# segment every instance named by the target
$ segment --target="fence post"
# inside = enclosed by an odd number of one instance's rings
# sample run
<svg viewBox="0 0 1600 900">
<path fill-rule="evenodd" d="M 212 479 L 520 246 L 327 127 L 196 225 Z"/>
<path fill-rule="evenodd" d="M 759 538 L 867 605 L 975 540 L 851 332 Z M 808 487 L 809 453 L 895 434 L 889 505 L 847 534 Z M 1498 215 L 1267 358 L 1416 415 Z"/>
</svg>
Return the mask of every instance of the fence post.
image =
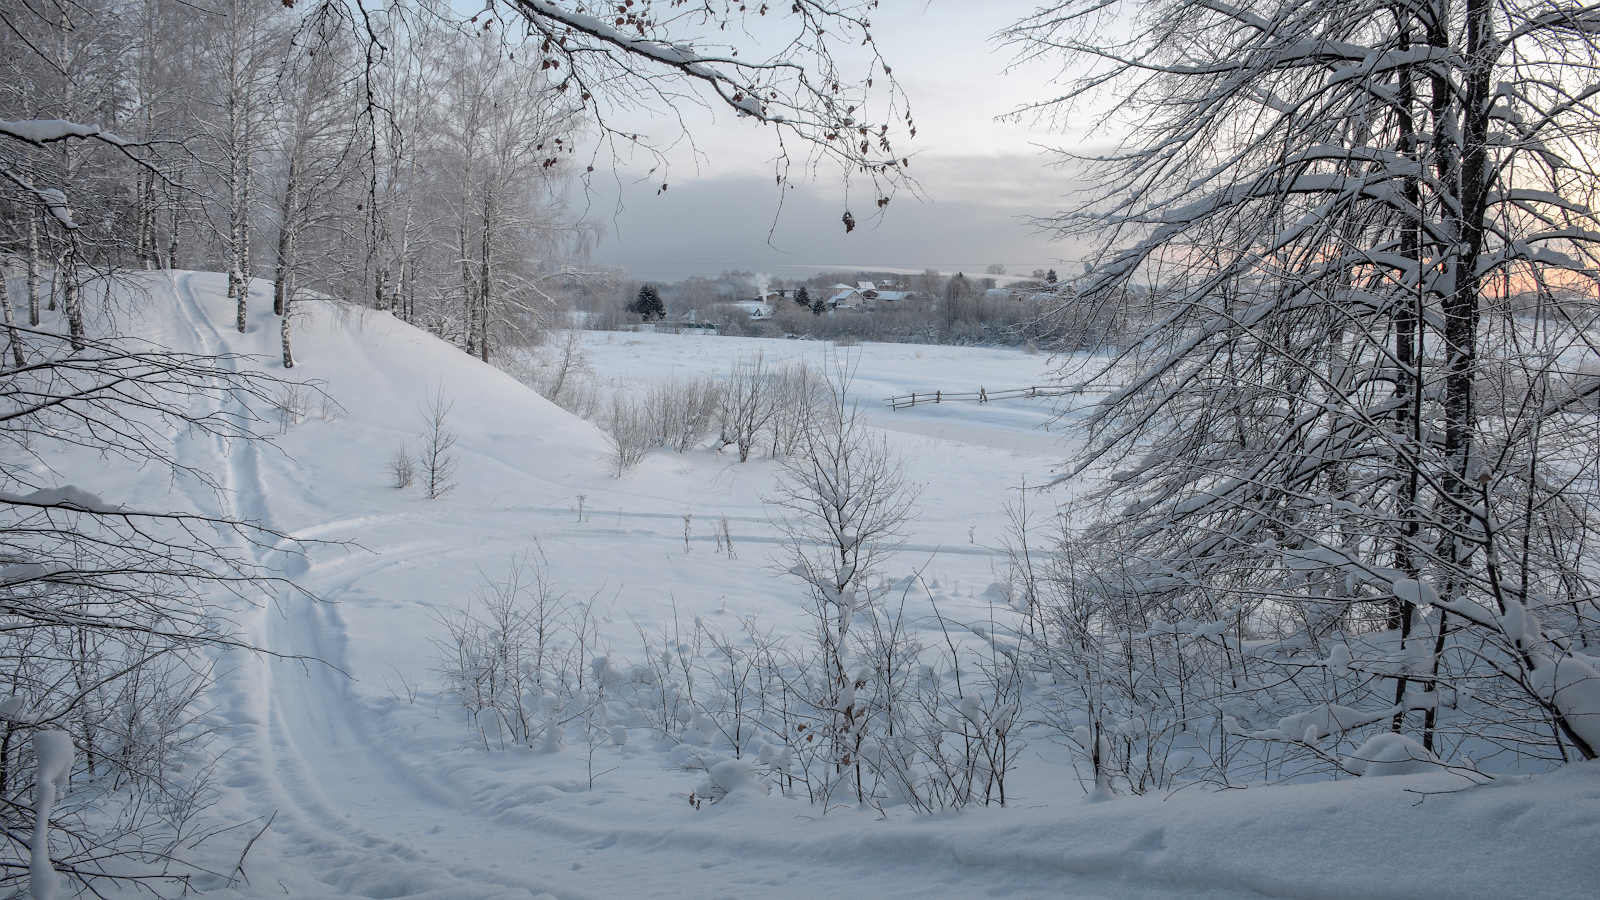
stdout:
<svg viewBox="0 0 1600 900">
<path fill-rule="evenodd" d="M 942 398 L 942 390 L 936 391 L 936 395 L 935 402 L 937 404 L 941 402 Z"/>
</svg>

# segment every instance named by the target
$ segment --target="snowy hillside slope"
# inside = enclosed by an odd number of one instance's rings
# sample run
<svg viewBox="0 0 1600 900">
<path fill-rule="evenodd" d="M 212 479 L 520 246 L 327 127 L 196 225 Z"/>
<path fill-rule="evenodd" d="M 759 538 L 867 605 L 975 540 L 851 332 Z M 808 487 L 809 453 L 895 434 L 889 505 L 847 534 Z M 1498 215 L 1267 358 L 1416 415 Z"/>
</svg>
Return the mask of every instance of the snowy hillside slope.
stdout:
<svg viewBox="0 0 1600 900">
<path fill-rule="evenodd" d="M 603 435 L 493 368 L 388 316 L 308 301 L 296 332 L 296 369 L 281 371 L 269 291 L 258 281 L 248 333 L 235 333 L 223 275 L 146 273 L 125 315 L 130 332 L 177 350 L 255 354 L 261 369 L 317 383 L 340 407 L 324 418 L 319 400 L 272 445 L 232 445 L 174 435 L 183 462 L 211 473 L 230 491 L 220 500 L 200 485 L 85 459 L 61 466 L 81 485 L 127 505 L 214 509 L 219 505 L 300 538 L 342 542 L 282 560 L 283 570 L 323 602 L 291 594 L 236 612 L 245 637 L 276 654 L 317 657 L 322 664 L 241 652 L 223 656 L 212 716 L 226 724 L 213 817 L 243 826 L 198 850 L 221 875 L 195 881 L 215 897 L 529 898 L 1068 897 L 1101 898 L 1580 898 L 1600 893 L 1600 763 L 1475 788 L 1442 774 L 1216 791 L 1198 785 L 1171 795 L 1088 802 L 1064 752 L 1040 738 L 1027 751 L 1013 806 L 931 816 L 815 807 L 799 800 L 747 792 L 696 810 L 686 800 L 700 777 L 674 768 L 681 758 L 636 727 L 625 744 L 484 752 L 439 690 L 434 658 L 441 619 L 517 557 L 543 549 L 555 587 L 593 606 L 612 659 L 627 661 L 647 636 L 702 620 L 732 631 L 744 616 L 788 632 L 800 621 L 798 585 L 771 572 L 776 536 L 761 498 L 774 481 L 774 463 L 737 464 L 709 453 L 657 454 L 619 480 L 610 473 Z M 917 610 L 976 620 L 994 614 L 985 598 L 1009 487 L 1046 478 L 1058 455 L 1028 440 L 956 440 L 976 426 L 938 410 L 904 418 L 891 434 L 923 496 L 895 577 L 920 574 L 925 590 L 906 593 Z M 441 501 L 389 486 L 384 462 L 405 441 L 415 450 L 421 406 L 432 393 L 451 401 L 461 486 Z M 860 349 L 867 391 L 921 386 L 894 383 L 905 347 Z M 727 516 L 737 554 L 717 553 L 710 526 Z M 249 883 L 225 877 L 255 832 L 272 822 L 242 864 Z M 1022 434 L 1045 415 L 998 411 Z M 959 375 L 961 351 L 939 347 L 941 369 Z M 1016 354 L 1019 378 L 1044 361 Z"/>
</svg>

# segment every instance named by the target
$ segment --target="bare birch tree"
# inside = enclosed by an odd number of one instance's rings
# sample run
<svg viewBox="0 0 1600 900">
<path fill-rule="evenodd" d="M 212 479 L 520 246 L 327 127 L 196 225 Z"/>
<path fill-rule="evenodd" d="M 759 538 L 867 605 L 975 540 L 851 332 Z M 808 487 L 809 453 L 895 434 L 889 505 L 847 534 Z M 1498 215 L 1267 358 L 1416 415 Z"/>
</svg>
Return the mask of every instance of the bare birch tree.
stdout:
<svg viewBox="0 0 1600 900">
<path fill-rule="evenodd" d="M 236 301 L 236 328 L 241 332 L 246 331 L 249 285 L 253 272 L 252 242 L 256 201 L 255 167 L 259 152 L 258 143 L 265 113 L 269 61 L 283 52 L 281 31 L 274 26 L 271 7 L 243 0 L 230 0 L 219 10 L 224 24 L 210 32 L 209 56 L 222 88 L 214 100 L 214 116 L 210 126 L 219 158 L 216 165 L 227 192 L 225 244 L 230 299 Z"/>
<path fill-rule="evenodd" d="M 556 196 L 569 164 L 562 158 L 575 140 L 576 110 L 563 92 L 556 90 L 542 71 L 504 51 L 500 44 L 481 35 L 457 39 L 456 64 L 444 83 L 444 114 L 438 123 L 442 170 L 451 173 L 450 202 L 459 267 L 466 350 L 489 362 L 492 342 L 528 329 L 549 297 L 539 287 L 549 271 L 540 272 L 528 263 L 536 258 L 560 259 L 558 246 L 573 229 L 555 208 Z"/>
<path fill-rule="evenodd" d="M 282 137 L 278 152 L 283 168 L 277 206 L 278 229 L 274 280 L 274 313 L 280 316 L 282 360 L 286 369 L 294 366 L 291 327 L 294 297 L 304 263 L 301 258 L 302 238 L 310 227 L 338 216 L 328 202 L 352 176 L 356 134 L 350 115 L 354 107 L 349 92 L 352 79 L 349 37 L 338 21 L 322 11 L 316 11 L 299 30 L 293 53 L 277 76 L 278 107 L 283 114 L 273 129 Z"/>
<path fill-rule="evenodd" d="M 815 659 L 816 694 L 811 703 L 828 718 L 818 723 L 827 751 L 825 784 L 819 791 L 824 803 L 842 786 L 863 803 L 869 794 L 861 751 L 873 722 L 865 701 L 870 682 L 888 675 L 881 667 L 874 669 L 871 637 L 854 631 L 859 616 L 877 622 L 875 607 L 883 601 L 882 566 L 903 545 L 903 528 L 912 517 L 917 490 L 903 479 L 902 467 L 884 441 L 866 428 L 862 410 L 847 399 L 848 373 L 836 369 L 828 383 L 829 396 L 805 433 L 800 454 L 785 459 L 782 479 L 766 502 L 776 509 L 784 546 L 780 565 L 805 585 Z"/>
</svg>

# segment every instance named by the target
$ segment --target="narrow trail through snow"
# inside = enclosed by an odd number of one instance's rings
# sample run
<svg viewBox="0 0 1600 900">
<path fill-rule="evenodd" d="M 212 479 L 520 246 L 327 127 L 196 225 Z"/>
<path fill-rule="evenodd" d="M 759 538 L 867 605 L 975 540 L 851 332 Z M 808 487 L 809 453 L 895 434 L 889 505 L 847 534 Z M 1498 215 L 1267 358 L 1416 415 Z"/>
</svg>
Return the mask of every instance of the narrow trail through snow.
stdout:
<svg viewBox="0 0 1600 900">
<path fill-rule="evenodd" d="M 241 633 L 264 652 L 225 652 L 218 660 L 213 716 L 227 727 L 216 814 L 239 825 L 208 889 L 224 899 L 366 897 L 375 900 L 785 900 L 812 897 L 936 900 L 1001 897 L 1065 900 L 1195 900 L 1503 897 L 1538 876 L 1552 897 L 1588 897 L 1600 863 L 1562 864 L 1563 835 L 1600 833 L 1600 820 L 1572 796 L 1600 804 L 1600 770 L 1548 783 L 1537 806 L 1513 791 L 1440 794 L 1419 805 L 1397 780 L 1171 795 L 1088 805 L 1055 747 L 1029 747 L 1031 775 L 1014 807 L 926 816 L 819 807 L 779 797 L 743 797 L 695 810 L 685 800 L 699 776 L 673 769 L 672 749 L 654 746 L 649 727 L 635 727 L 626 747 L 601 747 L 587 773 L 582 745 L 551 753 L 475 749 L 458 709 L 427 706 L 406 683 L 429 677 L 439 616 L 465 602 L 481 579 L 502 576 L 510 559 L 546 551 L 559 589 L 594 606 L 622 664 L 641 639 L 704 618 L 732 632 L 746 616 L 791 634 L 803 618 L 795 589 L 772 565 L 779 534 L 761 497 L 778 473 L 771 461 L 733 464 L 715 454 L 656 454 L 620 479 L 609 468 L 599 431 L 540 400 L 506 376 L 389 317 L 309 304 L 299 367 L 287 374 L 275 364 L 276 326 L 261 303 L 248 333 L 234 332 L 223 276 L 201 273 L 150 274 L 149 294 L 160 298 L 140 320 L 155 341 L 186 352 L 259 354 L 245 365 L 328 384 L 347 413 L 310 418 L 270 445 L 226 441 L 205 433 L 174 434 L 179 464 L 211 476 L 146 487 L 145 500 L 250 519 L 316 543 L 305 557 L 219 538 L 323 599 L 288 592 L 231 613 Z M 1006 503 L 1021 483 L 1042 484 L 1060 457 L 1053 439 L 1034 430 L 1045 410 L 998 406 L 973 412 L 873 413 L 922 489 L 919 517 L 889 579 L 924 593 L 911 599 L 951 616 L 993 616 L 986 589 L 996 578 Z M 419 400 L 447 388 L 455 401 L 463 486 L 439 503 L 388 486 L 381 462 L 416 437 Z M 590 337 L 590 352 L 632 375 L 722 370 L 742 344 Z M 865 362 L 864 393 L 895 392 L 906 367 L 979 366 L 997 383 L 1034 360 L 983 349 L 883 347 Z M 1460 842 L 1414 862 L 1372 867 L 1402 844 Z M 234 880 L 227 871 L 250 837 L 270 821 Z M 195 412 L 253 413 L 235 400 L 214 401 Z M 737 553 L 716 552 L 725 520 Z M 1502 847 L 1503 861 L 1484 864 L 1481 846 Z M 796 341 L 751 345 L 800 354 Z M 656 344 L 660 361 L 637 360 Z"/>
<path fill-rule="evenodd" d="M 594 509 L 582 520 L 569 509 L 507 496 L 481 509 L 426 505 L 412 512 L 342 516 L 303 524 L 306 505 L 281 509 L 319 491 L 303 461 L 252 444 L 232 445 L 205 434 L 180 440 L 185 465 L 213 474 L 223 495 L 191 478 L 183 487 L 190 503 L 312 538 L 354 542 L 353 548 L 317 550 L 311 563 L 290 556 L 286 573 L 327 602 L 284 591 L 275 602 L 242 612 L 238 623 L 263 653 L 228 653 L 219 667 L 219 715 L 233 727 L 225 785 L 237 791 L 254 822 L 273 822 L 257 854 L 276 853 L 293 865 L 302 882 L 278 880 L 286 892 L 369 897 L 488 898 L 772 898 L 811 896 L 906 898 L 993 896 L 1111 897 L 1168 895 L 1167 889 L 1147 885 L 1131 893 L 1102 877 L 1081 878 L 1047 866 L 980 855 L 964 862 L 946 840 L 853 827 L 843 840 L 835 827 L 811 837 L 691 827 L 718 814 L 684 809 L 684 828 L 643 821 L 633 828 L 567 814 L 505 814 L 517 798 L 501 803 L 440 780 L 439 768 L 392 745 L 369 718 L 372 685 L 355 683 L 346 604 L 354 611 L 373 581 L 402 580 L 416 567 L 453 567 L 468 572 L 483 563 L 485 535 L 577 542 L 600 554 L 669 553 L 681 540 L 681 513 L 632 501 L 630 509 Z M 173 280 L 175 341 L 209 353 L 224 354 L 255 337 L 220 330 L 189 272 Z M 779 540 L 759 506 L 725 515 L 739 531 L 733 541 L 762 555 Z M 909 555 L 986 558 L 992 549 L 919 543 L 907 546 Z M 1035 436 L 1015 434 L 982 442 L 1013 452 Z M 691 537 L 701 547 L 714 539 L 703 531 Z M 270 551 L 256 550 L 260 562 L 275 559 Z M 816 810 L 796 804 L 801 820 Z"/>
</svg>

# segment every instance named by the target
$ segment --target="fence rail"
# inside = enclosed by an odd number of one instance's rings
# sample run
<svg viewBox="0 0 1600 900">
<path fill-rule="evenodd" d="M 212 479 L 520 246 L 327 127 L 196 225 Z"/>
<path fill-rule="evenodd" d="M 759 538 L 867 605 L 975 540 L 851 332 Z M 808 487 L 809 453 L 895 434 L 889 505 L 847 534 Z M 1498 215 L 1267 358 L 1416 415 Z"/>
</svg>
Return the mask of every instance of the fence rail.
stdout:
<svg viewBox="0 0 1600 900">
<path fill-rule="evenodd" d="M 981 387 L 975 392 L 956 392 L 946 391 L 916 392 L 906 395 L 887 398 L 885 402 L 894 410 L 911 407 L 922 403 L 971 402 L 983 403 L 1009 399 L 1028 399 L 1066 395 L 1068 388 L 1053 386 L 1030 386 L 1030 387 L 989 391 Z"/>
</svg>

